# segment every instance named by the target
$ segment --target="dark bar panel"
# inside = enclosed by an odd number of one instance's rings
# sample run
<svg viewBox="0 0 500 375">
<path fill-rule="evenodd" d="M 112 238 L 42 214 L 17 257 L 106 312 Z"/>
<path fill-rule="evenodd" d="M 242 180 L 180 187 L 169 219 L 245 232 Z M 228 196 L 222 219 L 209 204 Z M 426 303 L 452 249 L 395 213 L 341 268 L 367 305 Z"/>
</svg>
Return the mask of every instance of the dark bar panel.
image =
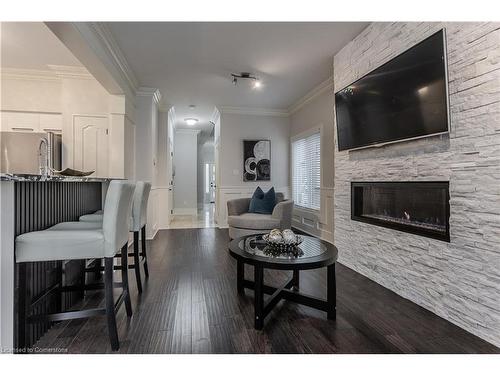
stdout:
<svg viewBox="0 0 500 375">
<path fill-rule="evenodd" d="M 101 209 L 102 187 L 101 182 L 65 182 L 61 181 L 29 182 L 20 181 L 15 183 L 15 236 L 28 232 L 42 230 L 63 221 L 77 221 L 80 216 Z M 36 342 L 50 327 L 50 323 L 27 324 L 25 318 L 28 313 L 48 313 L 55 312 L 61 308 L 66 309 L 70 307 L 82 296 L 77 293 L 65 293 L 62 302 L 60 296 L 56 293 L 51 294 L 34 307 L 30 308 L 33 301 L 60 282 L 69 283 L 79 278 L 82 267 L 77 265 L 82 261 L 71 261 L 64 265 L 60 262 L 45 262 L 17 264 L 15 271 L 15 309 L 14 316 L 15 332 L 14 343 L 16 348 L 23 348 L 33 346 Z M 25 278 L 25 283 L 19 282 Z"/>
</svg>

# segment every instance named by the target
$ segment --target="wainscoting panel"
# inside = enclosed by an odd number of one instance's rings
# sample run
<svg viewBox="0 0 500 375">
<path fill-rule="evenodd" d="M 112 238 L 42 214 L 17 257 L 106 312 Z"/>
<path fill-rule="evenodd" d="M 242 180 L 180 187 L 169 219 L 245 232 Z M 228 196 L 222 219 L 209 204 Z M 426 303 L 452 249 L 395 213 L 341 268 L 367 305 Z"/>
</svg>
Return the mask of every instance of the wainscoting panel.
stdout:
<svg viewBox="0 0 500 375">
<path fill-rule="evenodd" d="M 155 188 L 157 196 L 158 215 L 157 216 L 158 222 L 157 229 L 160 230 L 164 229 L 168 229 L 169 225 L 170 211 L 172 209 L 169 205 L 168 197 L 169 191 L 169 186 L 157 186 Z"/>
<path fill-rule="evenodd" d="M 312 210 L 295 207 L 293 212 L 292 223 L 293 227 L 311 235 L 316 236 L 328 242 L 333 242 L 333 188 L 329 187 L 321 187 L 321 210 L 319 211 Z"/>
<path fill-rule="evenodd" d="M 159 229 L 159 210 L 167 208 L 159 208 L 159 198 L 160 192 L 158 188 L 153 186 L 151 189 L 150 194 L 148 201 L 147 223 L 146 230 L 146 238 L 149 240 L 154 239 L 156 234 Z"/>
</svg>

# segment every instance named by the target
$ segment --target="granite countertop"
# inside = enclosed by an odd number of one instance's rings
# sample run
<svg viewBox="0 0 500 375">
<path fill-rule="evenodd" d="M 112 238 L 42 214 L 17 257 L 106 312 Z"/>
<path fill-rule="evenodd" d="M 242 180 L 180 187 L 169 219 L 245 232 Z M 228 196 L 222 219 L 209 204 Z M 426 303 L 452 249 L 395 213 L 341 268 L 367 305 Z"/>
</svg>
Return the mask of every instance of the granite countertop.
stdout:
<svg viewBox="0 0 500 375">
<path fill-rule="evenodd" d="M 78 177 L 66 176 L 52 175 L 46 176 L 34 174 L 24 174 L 8 173 L 0 172 L 0 181 L 13 181 L 36 182 L 54 181 L 67 182 L 106 182 L 112 180 L 112 178 L 86 177 Z"/>
</svg>

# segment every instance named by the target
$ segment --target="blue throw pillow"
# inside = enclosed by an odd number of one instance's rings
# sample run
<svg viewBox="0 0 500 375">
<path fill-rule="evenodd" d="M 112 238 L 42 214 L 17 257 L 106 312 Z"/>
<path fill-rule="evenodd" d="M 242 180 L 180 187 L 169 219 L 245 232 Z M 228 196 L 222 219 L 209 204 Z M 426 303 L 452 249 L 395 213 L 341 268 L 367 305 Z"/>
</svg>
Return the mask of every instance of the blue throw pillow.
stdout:
<svg viewBox="0 0 500 375">
<path fill-rule="evenodd" d="M 268 214 L 272 214 L 274 208 L 276 204 L 276 196 L 275 191 L 273 186 L 268 192 L 264 193 L 260 187 L 257 187 L 251 199 L 249 207 L 249 212 L 251 213 Z"/>
<path fill-rule="evenodd" d="M 249 205 L 249 209 L 248 212 L 253 213 L 255 208 L 255 205 L 258 204 L 257 200 L 262 200 L 263 196 L 264 198 L 264 193 L 262 189 L 259 187 L 257 187 L 253 194 Z"/>
</svg>

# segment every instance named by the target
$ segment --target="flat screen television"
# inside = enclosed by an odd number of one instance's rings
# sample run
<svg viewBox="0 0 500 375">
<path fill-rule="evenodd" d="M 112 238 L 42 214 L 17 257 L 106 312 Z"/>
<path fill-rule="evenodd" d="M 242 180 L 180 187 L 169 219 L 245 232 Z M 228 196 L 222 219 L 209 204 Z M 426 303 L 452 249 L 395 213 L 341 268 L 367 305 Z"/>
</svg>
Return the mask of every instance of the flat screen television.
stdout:
<svg viewBox="0 0 500 375">
<path fill-rule="evenodd" d="M 339 151 L 348 150 L 444 133 L 449 130 L 446 54 L 444 29 L 436 33 L 366 75 L 335 94 L 336 119 L 338 147 Z"/>
</svg>

